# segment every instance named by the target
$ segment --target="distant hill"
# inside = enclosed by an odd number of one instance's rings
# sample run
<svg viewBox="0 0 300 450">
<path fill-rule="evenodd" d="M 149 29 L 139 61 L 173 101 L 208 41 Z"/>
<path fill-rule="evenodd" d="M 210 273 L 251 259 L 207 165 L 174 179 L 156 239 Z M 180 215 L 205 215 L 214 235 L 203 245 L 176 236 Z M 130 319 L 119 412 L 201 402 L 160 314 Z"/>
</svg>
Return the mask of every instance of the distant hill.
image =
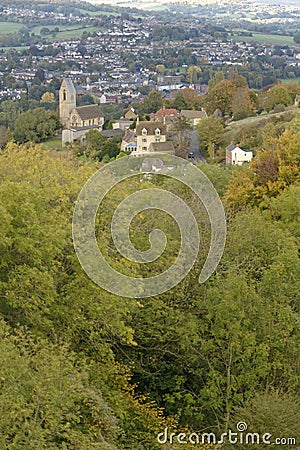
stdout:
<svg viewBox="0 0 300 450">
<path fill-rule="evenodd" d="M 215 4 L 222 5 L 242 2 L 239 0 L 176 0 L 137 0 L 134 6 L 138 8 L 145 9 L 159 9 L 164 6 L 169 4 L 180 3 L 187 3 L 203 5 Z M 299 6 L 299 0 L 248 0 L 248 3 L 258 4 L 257 3 L 286 6 L 290 5 Z M 89 0 L 89 3 L 98 4 L 108 4 L 116 6 L 127 6 L 132 5 L 131 0 L 105 0 L 103 3 L 103 0 Z"/>
</svg>

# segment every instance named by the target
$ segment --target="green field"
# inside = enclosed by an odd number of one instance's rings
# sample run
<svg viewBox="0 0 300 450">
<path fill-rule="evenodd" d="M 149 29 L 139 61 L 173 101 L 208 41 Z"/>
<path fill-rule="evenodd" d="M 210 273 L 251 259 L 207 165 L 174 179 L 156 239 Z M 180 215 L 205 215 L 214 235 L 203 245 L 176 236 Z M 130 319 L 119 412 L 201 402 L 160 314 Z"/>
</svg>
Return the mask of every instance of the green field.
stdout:
<svg viewBox="0 0 300 450">
<path fill-rule="evenodd" d="M 259 33 L 253 33 L 253 37 L 247 36 L 238 36 L 236 33 L 232 38 L 238 41 L 259 42 L 268 44 L 283 45 L 294 45 L 293 37 L 289 36 L 274 35 L 270 35 Z"/>
<path fill-rule="evenodd" d="M 99 32 L 100 29 L 95 27 L 81 27 L 83 28 L 71 29 L 63 31 L 57 33 L 55 38 L 56 40 L 73 39 L 77 39 L 81 37 L 84 31 L 85 32 L 91 33 L 95 32 Z M 54 38 L 50 37 L 48 38 L 51 40 Z"/>
<path fill-rule="evenodd" d="M 30 32 L 32 32 L 38 35 L 40 34 L 40 30 L 44 27 L 49 28 L 49 30 L 54 30 L 54 28 L 58 27 L 61 32 L 68 30 L 80 29 L 83 28 L 79 25 L 73 25 L 75 26 L 69 25 L 39 25 L 30 29 Z"/>
<path fill-rule="evenodd" d="M 117 13 L 118 12 L 111 12 L 104 10 L 95 11 L 91 11 L 83 9 L 78 8 L 79 11 L 84 14 L 88 16 L 89 15 L 93 17 L 96 16 L 119 16 L 121 15 L 121 12 Z M 143 17 L 143 15 L 136 13 L 131 13 L 129 10 L 129 14 L 134 17 L 136 18 Z"/>
<path fill-rule="evenodd" d="M 18 51 L 26 50 L 30 47 L 28 46 L 9 46 L 7 47 L 0 47 L 0 50 L 7 51 L 12 49 Z"/>
<path fill-rule="evenodd" d="M 23 29 L 23 24 L 18 23 L 14 22 L 0 22 L 0 34 L 10 34 L 16 32 L 18 32 L 22 27 Z"/>
<path fill-rule="evenodd" d="M 92 11 L 81 9 L 78 10 L 83 14 L 93 16 L 98 16 L 102 15 L 111 16 L 116 16 L 120 15 L 120 13 L 104 11 Z"/>
<path fill-rule="evenodd" d="M 84 31 L 92 33 L 94 32 L 98 32 L 100 28 L 92 27 L 81 27 L 77 25 L 78 26 L 70 26 L 66 25 L 68 26 L 58 26 L 58 27 L 60 31 L 55 34 L 55 40 L 73 39 L 77 39 L 80 38 Z M 31 32 L 35 33 L 36 35 L 40 35 L 41 26 L 37 26 L 37 27 L 32 28 Z M 48 34 L 50 35 L 42 35 L 48 40 L 53 42 L 53 38 L 52 34 Z M 54 30 L 55 26 L 51 25 L 48 26 L 46 25 L 43 26 L 49 28 L 49 30 Z"/>
<path fill-rule="evenodd" d="M 294 78 L 284 79 L 280 79 L 280 80 L 283 84 L 292 83 L 300 83 L 300 77 L 296 77 Z"/>
<path fill-rule="evenodd" d="M 246 125 L 257 124 L 260 122 L 264 121 L 273 117 L 280 117 L 283 115 L 287 115 L 292 111 L 293 113 L 300 114 L 300 107 L 291 106 L 287 108 L 286 108 L 285 112 L 275 113 L 262 114 L 260 115 L 249 117 L 240 121 L 232 122 L 228 125 L 228 129 L 230 130 L 234 130 L 238 128 L 242 127 Z"/>
<path fill-rule="evenodd" d="M 61 150 L 62 148 L 62 142 L 61 137 L 57 137 L 52 139 L 51 139 L 41 144 L 44 149 L 47 150 Z"/>
</svg>

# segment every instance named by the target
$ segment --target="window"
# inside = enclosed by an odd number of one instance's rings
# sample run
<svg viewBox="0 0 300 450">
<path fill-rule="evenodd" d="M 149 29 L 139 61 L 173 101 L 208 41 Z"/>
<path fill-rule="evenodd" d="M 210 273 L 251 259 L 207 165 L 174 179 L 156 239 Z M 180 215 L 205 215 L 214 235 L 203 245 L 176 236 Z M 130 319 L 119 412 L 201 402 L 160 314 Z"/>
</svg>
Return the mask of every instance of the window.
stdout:
<svg viewBox="0 0 300 450">
<path fill-rule="evenodd" d="M 142 131 L 142 135 L 145 136 L 147 135 L 147 129 L 143 128 Z"/>
<path fill-rule="evenodd" d="M 157 135 L 160 135 L 160 130 L 158 127 L 155 131 L 156 136 Z"/>
<path fill-rule="evenodd" d="M 147 139 L 143 138 L 142 141 L 144 143 L 148 142 L 147 141 Z"/>
<path fill-rule="evenodd" d="M 142 149 L 143 151 L 147 151 L 147 147 L 145 146 L 143 146 Z"/>
<path fill-rule="evenodd" d="M 66 101 L 67 97 L 66 90 L 63 90 L 63 101 Z"/>
<path fill-rule="evenodd" d="M 156 138 L 155 141 L 156 142 L 160 142 L 160 138 Z"/>
</svg>

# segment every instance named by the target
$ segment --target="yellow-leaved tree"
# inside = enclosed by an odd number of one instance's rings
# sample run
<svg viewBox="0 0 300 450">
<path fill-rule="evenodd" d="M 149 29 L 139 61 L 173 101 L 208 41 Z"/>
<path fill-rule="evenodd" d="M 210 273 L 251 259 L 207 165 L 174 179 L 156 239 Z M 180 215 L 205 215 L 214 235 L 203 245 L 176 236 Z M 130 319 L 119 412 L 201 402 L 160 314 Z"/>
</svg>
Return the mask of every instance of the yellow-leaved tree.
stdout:
<svg viewBox="0 0 300 450">
<path fill-rule="evenodd" d="M 288 128 L 280 137 L 264 136 L 263 148 L 259 150 L 250 165 L 237 172 L 229 185 L 225 197 L 225 201 L 229 208 L 236 210 L 241 209 L 247 205 L 254 206 L 258 206 L 265 198 L 275 197 L 286 189 L 291 185 L 300 181 L 300 132 L 295 132 L 292 128 Z"/>
</svg>

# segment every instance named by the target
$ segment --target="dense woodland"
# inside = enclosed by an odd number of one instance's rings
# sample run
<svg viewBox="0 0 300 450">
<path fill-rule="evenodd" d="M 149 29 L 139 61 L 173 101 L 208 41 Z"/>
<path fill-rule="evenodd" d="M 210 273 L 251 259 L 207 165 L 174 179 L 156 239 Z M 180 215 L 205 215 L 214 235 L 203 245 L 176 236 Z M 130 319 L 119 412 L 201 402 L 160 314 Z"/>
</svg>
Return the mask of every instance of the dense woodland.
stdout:
<svg viewBox="0 0 300 450">
<path fill-rule="evenodd" d="M 0 448 L 15 449 L 160 449 L 155 436 L 167 426 L 173 430 L 222 433 L 243 419 L 251 431 L 299 439 L 299 350 L 299 282 L 300 142 L 299 119 L 287 122 L 284 130 L 263 135 L 259 150 L 250 166 L 231 168 L 201 164 L 199 168 L 212 180 L 222 198 L 226 209 L 228 232 L 225 252 L 216 273 L 202 286 L 197 280 L 210 239 L 204 229 L 204 249 L 195 267 L 186 279 L 168 293 L 139 301 L 116 297 L 102 290 L 90 281 L 81 268 L 74 252 L 71 235 L 71 221 L 76 198 L 85 181 L 100 167 L 92 158 L 78 158 L 70 151 L 63 153 L 47 152 L 38 146 L 8 143 L 0 154 L 1 262 L 0 303 L 1 313 Z M 173 244 L 179 243 L 178 231 L 170 218 L 145 211 L 133 225 L 137 227 L 134 244 L 145 249 L 150 230 L 158 226 L 165 231 Z M 101 210 L 97 222 L 99 245 L 110 245 L 110 218 L 117 204 L 131 192 L 140 188 L 140 181 L 135 179 L 110 195 Z M 164 177 L 158 175 L 147 182 L 143 187 L 159 186 L 175 192 L 189 202 L 202 223 L 204 213 L 182 187 L 167 183 Z M 126 272 L 149 277 L 148 268 L 119 261 L 113 248 L 110 253 L 111 261 Z M 174 253 L 168 252 L 150 269 L 157 271 L 173 262 Z"/>
<path fill-rule="evenodd" d="M 61 150 L 45 150 L 50 139 L 57 139 L 62 128 L 58 115 L 58 91 L 61 81 L 55 76 L 49 84 L 40 66 L 31 84 L 17 82 L 10 74 L 21 56 L 16 49 L 8 51 L 8 59 L 1 69 L 5 86 L 27 88 L 19 99 L 4 98 L 0 103 L 0 360 L 0 450 L 140 450 L 179 449 L 182 445 L 158 444 L 157 435 L 167 429 L 175 433 L 214 433 L 218 436 L 230 429 L 235 430 L 239 421 L 247 422 L 249 432 L 295 439 L 300 446 L 300 331 L 299 327 L 300 275 L 300 116 L 296 96 L 300 95 L 300 83 L 277 83 L 278 78 L 296 78 L 298 68 L 290 76 L 277 48 L 279 63 L 261 74 L 259 61 L 233 70 L 199 66 L 190 49 L 169 48 L 167 55 L 154 54 L 142 61 L 158 75 L 174 74 L 180 64 L 188 65 L 181 78 L 191 84 L 207 82 L 210 88 L 205 96 L 190 88 L 180 90 L 172 100 L 148 86 L 142 87 L 143 100 L 132 104 L 141 119 L 146 120 L 161 107 L 196 110 L 204 108 L 208 115 L 197 127 L 201 154 L 208 163 L 200 162 L 198 167 L 212 181 L 223 203 L 227 220 L 227 240 L 224 254 L 218 268 L 209 280 L 200 285 L 198 279 L 209 249 L 211 234 L 206 212 L 195 196 L 182 185 L 161 175 L 131 178 L 109 193 L 99 210 L 96 221 L 97 241 L 111 265 L 127 275 L 150 277 L 172 265 L 180 246 L 180 233 L 172 217 L 157 211 L 143 211 L 132 221 L 130 232 L 133 244 L 140 250 L 148 249 L 150 231 L 158 228 L 164 231 L 169 243 L 161 258 L 148 265 L 132 263 L 119 255 L 111 237 L 110 227 L 113 213 L 120 202 L 137 190 L 158 187 L 176 193 L 190 206 L 199 224 L 201 247 L 195 266 L 185 279 L 170 291 L 158 296 L 139 300 L 114 296 L 93 283 L 80 266 L 72 241 L 72 219 L 77 196 L 90 176 L 106 163 L 127 155 L 120 152 L 120 137 L 109 138 L 94 129 L 87 133 L 85 144 L 76 143 Z M 154 41 L 197 37 L 205 29 L 212 38 L 228 39 L 231 20 L 222 28 L 203 22 L 194 30 L 185 28 L 183 24 L 167 27 L 168 12 L 154 13 L 161 21 L 151 32 Z M 32 64 L 32 57 L 57 51 L 49 44 L 40 50 L 34 45 L 42 39 L 27 31 L 37 24 L 24 17 L 21 32 L 0 36 L 1 45 L 27 42 L 30 47 L 22 52 L 28 69 Z M 252 163 L 237 167 L 224 164 L 225 148 L 231 141 L 254 152 Z M 175 121 L 173 138 L 177 156 L 187 157 L 191 125 L 181 117 Z M 106 119 L 104 129 L 110 129 L 129 107 L 123 103 L 101 105 Z M 48 5 L 37 3 L 36 9 L 77 13 L 83 5 L 55 2 Z M 109 12 L 128 20 L 126 10 L 101 5 L 102 16 L 94 26 L 109 27 Z M 244 444 L 225 443 L 220 446 L 205 443 L 195 446 L 200 449 L 245 449 Z M 78 95 L 78 106 L 98 102 L 94 95 Z M 132 55 L 125 55 L 128 67 L 133 74 L 139 69 Z M 263 22 L 257 29 L 252 25 L 247 32 L 271 32 Z M 202 12 L 213 14 L 214 9 L 195 7 L 191 14 Z M 289 35 L 299 42 L 298 30 L 291 28 Z M 288 32 L 282 24 L 275 30 L 278 35 Z M 85 9 L 95 14 L 97 7 L 86 4 Z M 276 445 L 277 449 L 292 448 L 296 445 Z M 82 15 L 88 25 L 96 19 Z M 86 33 L 80 43 L 85 53 Z M 269 56 L 265 54 L 263 63 L 269 64 Z M 270 448 L 261 443 L 259 449 Z"/>
</svg>

